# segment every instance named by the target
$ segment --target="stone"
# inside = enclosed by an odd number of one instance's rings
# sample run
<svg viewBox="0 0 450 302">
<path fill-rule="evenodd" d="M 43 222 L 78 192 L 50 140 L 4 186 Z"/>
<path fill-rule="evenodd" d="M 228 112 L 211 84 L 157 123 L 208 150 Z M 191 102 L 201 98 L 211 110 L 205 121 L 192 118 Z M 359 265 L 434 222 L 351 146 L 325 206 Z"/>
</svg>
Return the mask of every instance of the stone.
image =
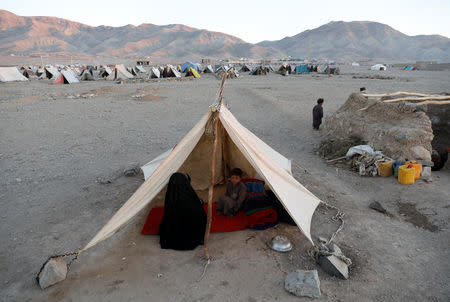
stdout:
<svg viewBox="0 0 450 302">
<path fill-rule="evenodd" d="M 39 284 L 42 289 L 44 289 L 50 286 L 62 281 L 66 279 L 67 273 L 67 264 L 63 258 L 50 258 L 44 265 L 37 278 Z"/>
<path fill-rule="evenodd" d="M 422 146 L 415 146 L 410 148 L 411 153 L 414 158 L 414 160 L 418 160 L 431 161 L 431 153 L 427 149 Z"/>
<path fill-rule="evenodd" d="M 140 171 L 140 167 L 138 163 L 133 163 L 135 164 L 131 164 L 124 169 L 124 175 L 128 177 L 136 176 L 139 172 Z"/>
<path fill-rule="evenodd" d="M 379 202 L 375 201 L 373 202 L 369 205 L 369 208 L 373 209 L 381 213 L 386 214 L 387 212 L 387 211 Z"/>
<path fill-rule="evenodd" d="M 285 288 L 288 292 L 292 294 L 300 297 L 305 296 L 312 298 L 318 298 L 321 296 L 320 287 L 320 279 L 319 281 L 317 270 L 297 270 L 294 272 L 292 272 L 287 275 L 285 281 Z"/>
<path fill-rule="evenodd" d="M 319 257 L 318 262 L 322 269 L 330 275 L 343 279 L 348 279 L 349 275 L 348 264 L 338 257 L 338 256 L 343 254 L 340 248 L 334 243 L 329 250 L 335 255 L 325 256 L 323 255 Z"/>
</svg>

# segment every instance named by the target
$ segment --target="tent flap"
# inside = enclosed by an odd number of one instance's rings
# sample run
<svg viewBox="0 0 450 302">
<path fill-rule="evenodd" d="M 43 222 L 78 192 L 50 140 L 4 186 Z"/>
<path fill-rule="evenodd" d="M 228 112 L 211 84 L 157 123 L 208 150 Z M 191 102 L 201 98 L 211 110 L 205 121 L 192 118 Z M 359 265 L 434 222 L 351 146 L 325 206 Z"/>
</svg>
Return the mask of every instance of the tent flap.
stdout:
<svg viewBox="0 0 450 302">
<path fill-rule="evenodd" d="M 205 126 L 211 114 L 210 112 L 202 117 L 202 118 L 182 140 L 177 144 L 169 155 L 158 167 L 151 175 L 105 225 L 83 249 L 85 250 L 108 238 L 117 232 L 142 210 L 145 206 L 149 204 L 153 199 L 164 187 L 168 183 L 170 176 L 180 168 L 192 151 L 204 133 Z"/>
</svg>

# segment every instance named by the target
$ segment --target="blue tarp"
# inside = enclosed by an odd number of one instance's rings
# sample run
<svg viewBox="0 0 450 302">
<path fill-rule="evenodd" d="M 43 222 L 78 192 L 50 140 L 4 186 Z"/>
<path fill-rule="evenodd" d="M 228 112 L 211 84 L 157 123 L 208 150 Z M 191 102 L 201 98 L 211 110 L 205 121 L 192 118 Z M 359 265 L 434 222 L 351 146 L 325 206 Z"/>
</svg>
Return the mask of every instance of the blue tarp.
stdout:
<svg viewBox="0 0 450 302">
<path fill-rule="evenodd" d="M 197 64 L 190 62 L 186 62 L 181 65 L 181 72 L 185 72 L 189 70 L 189 66 L 190 67 L 197 71 L 197 72 L 199 71 L 198 68 Z"/>
<path fill-rule="evenodd" d="M 295 68 L 295 72 L 298 73 L 309 73 L 309 70 L 307 64 L 303 64 L 301 65 L 297 65 Z"/>
</svg>

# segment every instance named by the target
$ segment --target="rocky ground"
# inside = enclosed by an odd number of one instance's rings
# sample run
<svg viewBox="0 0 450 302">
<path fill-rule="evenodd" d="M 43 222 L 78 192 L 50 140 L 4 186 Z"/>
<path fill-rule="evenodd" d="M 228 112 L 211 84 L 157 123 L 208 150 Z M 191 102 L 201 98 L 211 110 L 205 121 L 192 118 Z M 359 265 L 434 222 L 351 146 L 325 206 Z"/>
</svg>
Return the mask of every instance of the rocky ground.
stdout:
<svg viewBox="0 0 450 302">
<path fill-rule="evenodd" d="M 400 71 L 373 72 L 363 68 L 343 68 L 340 76 L 304 75 L 283 77 L 279 75 L 246 76 L 226 82 L 225 100 L 239 121 L 267 143 L 292 160 L 294 176 L 318 197 L 341 208 L 345 213 L 345 226 L 334 240 L 352 261 L 350 280 L 342 280 L 329 276 L 306 254 L 311 245 L 297 228 L 283 224 L 265 231 L 250 230 L 211 234 L 210 249 L 213 261 L 200 281 L 204 266 L 203 248 L 185 252 L 161 250 L 156 236 L 141 236 L 139 232 L 147 213 L 143 213 L 121 232 L 83 254 L 72 264 L 67 280 L 42 292 L 34 278 L 48 255 L 76 250 L 84 246 L 138 187 L 143 182 L 142 176 L 122 177 L 123 169 L 132 163 L 145 163 L 176 144 L 208 109 L 215 100 L 220 81 L 210 74 L 198 80 L 125 83 L 99 81 L 68 85 L 52 85 L 47 81 L 0 84 L 0 264 L 0 301 L 310 301 L 288 294 L 283 287 L 286 274 L 297 269 L 318 269 L 322 294 L 318 301 L 447 301 L 450 294 L 449 234 L 448 223 L 450 215 L 450 175 L 448 171 L 433 172 L 433 181 L 429 183 L 419 180 L 413 186 L 402 186 L 393 178 L 366 178 L 335 165 L 328 165 L 314 151 L 323 137 L 323 131 L 312 131 L 311 111 L 317 98 L 324 97 L 325 115 L 335 112 L 349 95 L 364 85 L 369 93 L 404 91 L 431 93 L 450 91 L 450 72 Z M 312 237 L 329 237 L 339 225 L 330 219 L 336 212 L 319 206 L 313 218 Z M 294 250 L 283 255 L 269 250 L 266 243 L 277 234 L 284 234 L 294 242 Z M 372 201 L 379 201 L 391 215 L 385 215 L 368 208 Z M 387 77 L 375 79 L 372 75 Z"/>
</svg>

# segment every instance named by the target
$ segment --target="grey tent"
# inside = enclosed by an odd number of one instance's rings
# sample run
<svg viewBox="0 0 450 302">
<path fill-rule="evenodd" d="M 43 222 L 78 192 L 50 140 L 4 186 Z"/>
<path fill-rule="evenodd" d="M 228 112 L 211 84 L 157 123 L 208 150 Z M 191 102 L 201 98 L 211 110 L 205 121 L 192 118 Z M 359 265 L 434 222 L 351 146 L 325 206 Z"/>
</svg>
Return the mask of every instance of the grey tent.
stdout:
<svg viewBox="0 0 450 302">
<path fill-rule="evenodd" d="M 53 66 L 46 66 L 45 69 L 45 77 L 49 79 L 55 79 L 58 75 L 59 77 L 59 72 L 57 68 Z"/>
<path fill-rule="evenodd" d="M 158 68 L 152 67 L 151 68 L 149 74 L 149 78 L 160 78 L 161 74 L 160 75 L 160 70 Z"/>
<path fill-rule="evenodd" d="M 20 81 L 28 81 L 28 79 L 20 73 L 18 69 L 15 67 L 0 67 L 0 82 Z"/>
<path fill-rule="evenodd" d="M 204 69 L 203 72 L 206 73 L 214 73 L 214 71 L 211 65 L 207 65 Z"/>
<path fill-rule="evenodd" d="M 92 74 L 90 70 L 86 69 L 84 69 L 81 74 L 80 76 L 80 80 L 85 81 L 90 81 L 94 80 L 93 74 Z"/>
<path fill-rule="evenodd" d="M 135 68 L 138 72 L 143 73 L 147 73 L 147 72 L 141 65 L 137 65 Z"/>
<path fill-rule="evenodd" d="M 70 69 L 66 70 L 62 69 L 58 77 L 53 81 L 53 84 L 68 84 L 79 83 L 79 81 L 76 76 L 74 72 Z"/>
</svg>

